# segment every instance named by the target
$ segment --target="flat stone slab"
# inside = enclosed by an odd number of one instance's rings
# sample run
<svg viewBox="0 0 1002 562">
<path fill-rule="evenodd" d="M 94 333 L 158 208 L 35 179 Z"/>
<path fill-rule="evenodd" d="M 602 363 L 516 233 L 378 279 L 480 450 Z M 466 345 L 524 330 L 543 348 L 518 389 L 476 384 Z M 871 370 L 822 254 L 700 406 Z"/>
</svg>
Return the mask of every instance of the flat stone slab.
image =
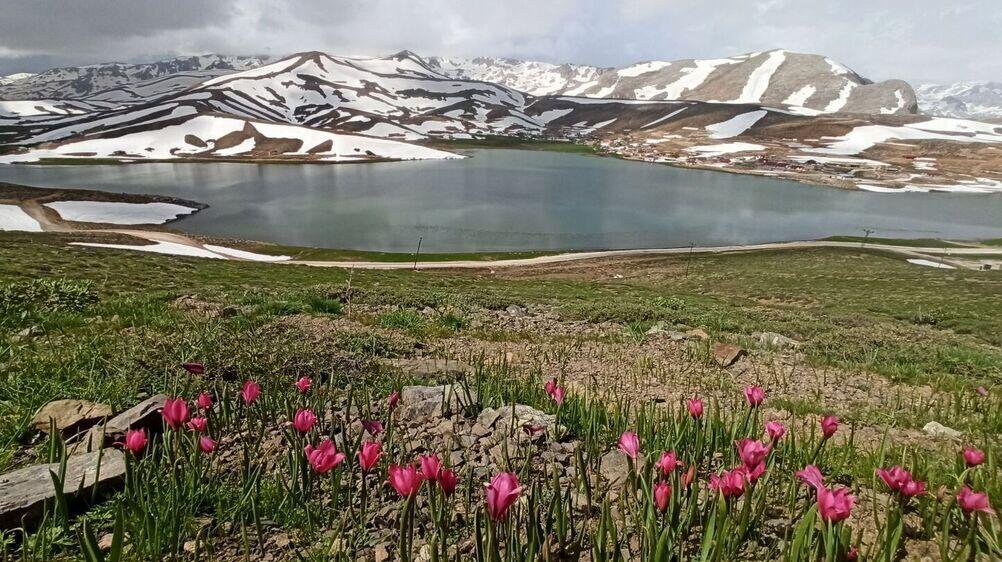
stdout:
<svg viewBox="0 0 1002 562">
<path fill-rule="evenodd" d="M 34 465 L 0 475 L 0 530 L 20 527 L 22 519 L 33 520 L 41 516 L 44 503 L 55 498 L 55 489 L 49 471 L 59 474 L 60 463 Z M 67 461 L 63 492 L 70 503 L 89 499 L 95 488 L 100 493 L 118 485 L 123 479 L 126 469 L 124 454 L 116 449 L 109 448 L 104 450 L 69 457 Z"/>
<path fill-rule="evenodd" d="M 73 454 L 96 451 L 123 435 L 127 430 L 142 428 L 154 430 L 161 425 L 159 411 L 162 409 L 167 396 L 163 394 L 158 394 L 143 401 L 113 417 L 106 422 L 91 428 L 80 441 L 71 449 Z"/>
<path fill-rule="evenodd" d="M 497 408 L 488 408 L 483 410 L 478 417 L 477 423 L 492 430 L 494 436 L 498 438 L 514 434 L 517 439 L 522 433 L 521 429 L 527 426 L 544 431 L 552 436 L 557 428 L 555 415 L 546 413 L 542 411 L 523 404 L 515 404 L 513 409 L 512 404 Z"/>
<path fill-rule="evenodd" d="M 410 374 L 421 375 L 448 374 L 470 374 L 474 373 L 473 367 L 466 363 L 454 360 L 445 359 L 423 358 L 402 358 L 385 361 L 388 365 Z"/>
<path fill-rule="evenodd" d="M 37 430 L 44 433 L 48 433 L 53 422 L 58 432 L 71 433 L 75 430 L 82 429 L 94 424 L 111 415 L 112 411 L 110 406 L 84 400 L 72 399 L 53 400 L 41 407 L 35 415 L 32 421 L 32 426 Z"/>
<path fill-rule="evenodd" d="M 712 352 L 714 360 L 720 367 L 729 367 L 746 354 L 746 351 L 740 347 L 732 344 L 718 342 L 713 345 Z"/>
<path fill-rule="evenodd" d="M 408 418 L 415 418 L 447 414 L 475 404 L 477 400 L 476 392 L 472 388 L 467 396 L 467 390 L 460 385 L 441 385 L 439 386 L 410 386 L 402 388 L 401 397 L 401 416 Z"/>
</svg>

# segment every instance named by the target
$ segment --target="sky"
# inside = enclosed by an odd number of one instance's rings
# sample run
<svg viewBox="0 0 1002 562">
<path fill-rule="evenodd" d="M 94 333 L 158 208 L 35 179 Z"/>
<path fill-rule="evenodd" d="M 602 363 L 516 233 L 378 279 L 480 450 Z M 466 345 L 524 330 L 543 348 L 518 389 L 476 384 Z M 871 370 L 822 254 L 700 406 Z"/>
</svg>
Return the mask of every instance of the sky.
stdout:
<svg viewBox="0 0 1002 562">
<path fill-rule="evenodd" d="M 211 53 L 281 55 L 315 49 L 339 55 L 377 56 L 408 49 L 427 56 L 491 56 L 620 67 L 637 61 L 719 57 L 777 48 L 828 55 L 873 80 L 900 78 L 915 83 L 1002 79 L 1002 0 L 404 0 L 0 0 L 0 75 L 23 71 L 36 72 L 52 67 L 113 61 L 142 62 L 171 56 Z"/>
</svg>

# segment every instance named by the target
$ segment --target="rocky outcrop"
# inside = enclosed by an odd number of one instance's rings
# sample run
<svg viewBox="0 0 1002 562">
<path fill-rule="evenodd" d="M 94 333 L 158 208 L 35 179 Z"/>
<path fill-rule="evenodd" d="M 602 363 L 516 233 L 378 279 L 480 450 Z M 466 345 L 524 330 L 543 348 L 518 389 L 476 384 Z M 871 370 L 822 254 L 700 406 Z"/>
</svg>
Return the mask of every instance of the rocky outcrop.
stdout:
<svg viewBox="0 0 1002 562">
<path fill-rule="evenodd" d="M 77 431 L 91 426 L 111 415 L 112 411 L 110 406 L 84 400 L 72 399 L 63 399 L 49 402 L 38 410 L 31 422 L 35 429 L 44 433 L 48 433 L 51 427 L 64 434 L 71 434 Z"/>
</svg>

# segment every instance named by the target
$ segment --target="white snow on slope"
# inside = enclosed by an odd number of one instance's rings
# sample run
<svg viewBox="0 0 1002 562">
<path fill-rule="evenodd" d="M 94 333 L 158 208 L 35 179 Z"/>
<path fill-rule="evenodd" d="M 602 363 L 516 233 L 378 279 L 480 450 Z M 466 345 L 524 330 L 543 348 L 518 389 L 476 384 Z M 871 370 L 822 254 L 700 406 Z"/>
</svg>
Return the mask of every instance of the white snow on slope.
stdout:
<svg viewBox="0 0 1002 562">
<path fill-rule="evenodd" d="M 271 255 L 255 253 L 243 250 L 208 244 L 204 244 L 204 248 L 216 253 L 231 257 L 247 260 L 263 262 L 279 262 L 291 260 L 291 256 L 281 255 Z"/>
<path fill-rule="evenodd" d="M 160 202 L 141 203 L 87 201 L 59 201 L 43 204 L 56 211 L 64 220 L 71 221 L 116 224 L 162 224 L 184 215 L 195 213 L 197 209 L 180 205 Z"/>
<path fill-rule="evenodd" d="M 688 105 L 683 107 L 668 114 L 642 126 L 641 129 L 646 129 L 658 124 L 671 118 L 688 109 Z"/>
<path fill-rule="evenodd" d="M 942 263 L 924 259 L 912 258 L 905 260 L 909 263 L 930 267 L 944 269 L 948 269 L 952 270 L 956 268 L 947 264 Z"/>
<path fill-rule="evenodd" d="M 657 71 L 670 66 L 672 62 L 660 61 L 650 61 L 648 62 L 640 63 L 618 70 L 617 73 L 620 77 L 636 77 L 648 73 Z"/>
<path fill-rule="evenodd" d="M 204 249 L 177 243 L 159 241 L 151 245 L 134 245 L 81 242 L 71 242 L 70 245 L 111 249 L 131 250 L 161 254 L 216 259 L 226 259 L 225 257 Z"/>
<path fill-rule="evenodd" d="M 686 148 L 686 151 L 700 154 L 700 157 L 710 157 L 733 153 L 764 150 L 764 146 L 752 143 L 736 142 L 727 143 L 712 145 L 697 146 Z"/>
<path fill-rule="evenodd" d="M 734 103 L 758 103 L 767 90 L 772 76 L 779 67 L 785 61 L 786 52 L 782 50 L 777 50 L 769 53 L 767 59 L 758 67 L 752 72 L 739 97 L 732 102 Z"/>
<path fill-rule="evenodd" d="M 228 148 L 216 150 L 216 154 L 222 156 L 233 156 L 249 152 L 255 148 L 256 142 L 254 138 L 247 138 L 236 145 Z"/>
<path fill-rule="evenodd" d="M 842 137 L 824 137 L 830 143 L 827 147 L 821 148 L 804 149 L 803 151 L 816 154 L 853 155 L 861 153 L 875 145 L 892 139 L 905 140 L 947 140 L 963 142 L 1002 143 L 1002 133 L 993 132 L 998 128 L 990 124 L 957 119 L 937 118 L 927 121 L 899 126 L 871 125 L 857 127 Z"/>
<path fill-rule="evenodd" d="M 53 100 L 18 100 L 12 101 L 0 100 L 0 118 L 26 117 L 44 115 L 69 115 L 82 114 L 86 113 L 84 110 L 71 107 L 65 101 Z"/>
<path fill-rule="evenodd" d="M 852 90 L 856 88 L 857 84 L 854 82 L 847 80 L 840 92 L 838 97 L 830 102 L 824 109 L 823 112 L 828 113 L 832 113 L 837 112 L 843 108 L 848 103 Z"/>
<path fill-rule="evenodd" d="M 686 74 L 674 82 L 663 87 L 648 86 L 635 90 L 635 94 L 638 99 L 649 99 L 662 94 L 664 99 L 670 100 L 681 99 L 686 91 L 698 88 L 718 66 L 729 64 L 739 64 L 741 60 L 729 59 L 706 59 L 692 61 L 695 66 L 686 68 L 680 71 Z"/>
<path fill-rule="evenodd" d="M 790 95 L 782 103 L 786 105 L 802 107 L 807 101 L 816 91 L 815 85 L 806 85 Z"/>
<path fill-rule="evenodd" d="M 726 121 L 706 126 L 705 128 L 710 134 L 711 138 L 722 139 L 730 138 L 741 134 L 747 130 L 768 113 L 766 110 L 756 110 L 749 112 L 740 114 Z"/>
<path fill-rule="evenodd" d="M 17 205 L 10 205 L 0 204 L 0 231 L 17 231 L 40 232 L 42 231 L 41 225 Z"/>
<path fill-rule="evenodd" d="M 901 91 L 902 90 L 895 90 L 896 105 L 889 107 L 883 107 L 879 110 L 881 114 L 894 114 L 905 107 L 906 101 Z"/>
</svg>

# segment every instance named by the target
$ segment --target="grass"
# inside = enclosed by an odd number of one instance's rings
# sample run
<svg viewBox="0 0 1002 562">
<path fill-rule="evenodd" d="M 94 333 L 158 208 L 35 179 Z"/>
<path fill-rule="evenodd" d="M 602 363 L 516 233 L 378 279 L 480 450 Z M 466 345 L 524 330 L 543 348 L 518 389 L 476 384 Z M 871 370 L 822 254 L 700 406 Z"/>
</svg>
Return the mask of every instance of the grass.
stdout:
<svg viewBox="0 0 1002 562">
<path fill-rule="evenodd" d="M 930 238 L 905 239 L 891 238 L 870 237 L 866 238 L 858 236 L 833 236 L 822 239 L 826 241 L 862 243 L 878 244 L 911 247 L 940 248 L 962 248 L 969 247 L 972 245 L 938 239 Z"/>
<path fill-rule="evenodd" d="M 557 362 L 573 359 L 590 337 L 501 324 L 490 315 L 511 305 L 546 310 L 564 322 L 590 326 L 619 325 L 630 345 L 640 345 L 655 322 L 669 329 L 701 327 L 720 340 L 743 341 L 754 331 L 776 331 L 800 340 L 804 360 L 816 366 L 875 373 L 902 385 L 868 403 L 839 403 L 846 436 L 857 427 L 878 430 L 921 427 L 930 417 L 965 432 L 965 439 L 989 452 L 989 465 L 972 475 L 958 473 L 956 447 L 864 446 L 851 440 L 828 444 L 816 460 L 831 481 L 850 486 L 876 511 L 874 468 L 902 463 L 933 486 L 955 487 L 958 477 L 1002 501 L 996 472 L 1002 405 L 997 396 L 1002 370 L 1002 276 L 992 272 L 929 270 L 879 252 L 829 249 L 636 258 L 505 273 L 347 270 L 194 259 L 69 247 L 63 234 L 0 234 L 0 471 L 45 457 L 46 444 L 34 445 L 29 422 L 39 406 L 54 398 L 80 398 L 109 403 L 117 412 L 158 391 L 190 397 L 208 385 L 225 405 L 210 423 L 225 463 L 206 465 L 186 432 L 175 444 L 155 437 L 124 493 L 62 524 L 57 517 L 25 541 L 4 534 L 0 548 L 28 560 L 78 556 L 84 521 L 100 534 L 112 532 L 120 505 L 133 558 L 179 558 L 182 543 L 194 540 L 207 556 L 255 558 L 271 535 L 282 532 L 295 537 L 304 559 L 351 559 L 327 538 L 332 529 L 350 549 L 372 548 L 372 538 L 359 523 L 359 480 L 347 469 L 336 493 L 332 479 L 306 479 L 299 441 L 279 422 L 303 405 L 288 385 L 303 374 L 317 379 L 317 394 L 303 400 L 329 415 L 316 438 L 340 432 L 353 443 L 350 411 L 382 416 L 382 396 L 411 379 L 375 366 L 381 357 L 407 357 L 481 336 L 532 350 L 537 343 L 553 343 Z M 668 516 L 650 518 L 649 480 L 615 500 L 598 493 L 588 510 L 520 445 L 507 452 L 497 467 L 518 472 L 529 501 L 512 513 L 517 523 L 495 531 L 508 539 L 492 549 L 507 560 L 530 548 L 536 525 L 557 538 L 562 556 L 583 547 L 600 561 L 631 545 L 650 555 L 666 531 L 675 558 L 698 558 L 707 538 L 734 537 L 706 546 L 708 559 L 765 559 L 790 555 L 791 543 L 780 543 L 764 522 L 792 506 L 807 514 L 813 505 L 789 474 L 810 461 L 817 446 L 816 417 L 830 410 L 812 391 L 766 403 L 792 414 L 791 439 L 777 448 L 769 479 L 728 516 L 706 486 L 708 476 L 736 462 L 732 440 L 755 433 L 761 424 L 748 422 L 731 376 L 709 365 L 707 341 L 665 367 L 718 386 L 720 398 L 708 407 L 707 423 L 697 429 L 674 402 L 656 409 L 641 391 L 662 373 L 649 358 L 638 356 L 607 366 L 619 385 L 612 390 L 594 383 L 572 390 L 560 417 L 570 440 L 582 444 L 582 474 L 598 483 L 597 467 L 623 429 L 637 430 L 649 459 L 662 449 L 674 448 L 699 470 L 694 495 L 679 495 Z M 481 409 L 517 402 L 556 412 L 540 387 L 544 375 L 535 358 L 520 368 L 471 356 Z M 966 525 L 953 503 L 928 496 L 907 504 L 916 529 L 907 539 L 933 542 L 952 557 L 962 556 Z M 437 545 L 455 545 L 474 536 L 485 476 L 471 462 L 460 469 L 464 515 Z M 373 498 L 393 508 L 371 527 L 396 536 L 398 502 L 390 489 L 380 485 Z M 248 377 L 263 382 L 266 392 L 258 410 L 244 410 L 234 395 Z M 802 527 L 804 560 L 842 539 Z M 387 435 L 388 462 L 413 462 L 417 446 Z M 419 537 L 439 536 L 441 529 L 427 507 L 414 515 Z M 974 544 L 983 550 L 997 548 L 997 531 L 985 522 Z M 239 439 L 241 431 L 278 436 L 279 453 L 258 448 L 265 439 Z M 188 361 L 206 362 L 208 378 L 187 374 L 177 366 Z M 785 366 L 755 365 L 756 377 L 782 378 Z M 601 535 L 599 521 L 613 520 L 621 540 Z M 176 306 L 179 296 L 203 303 L 203 313 Z M 699 530 L 695 541 L 670 534 L 679 528 Z M 987 385 L 991 395 L 982 401 L 970 391 L 974 385 Z M 870 541 L 869 559 L 879 559 L 880 541 Z M 170 466 L 196 466 L 199 472 L 171 472 Z M 850 519 L 855 544 L 862 524 Z M 576 492 L 591 485 L 573 479 Z M 575 514 L 563 524 L 559 512 Z"/>
<path fill-rule="evenodd" d="M 485 148 L 496 148 L 551 151 L 580 154 L 597 154 L 592 146 L 566 141 L 544 140 L 520 137 L 502 136 L 487 136 L 482 138 L 470 139 L 459 139 L 445 140 L 437 139 L 426 142 L 429 146 L 446 150 Z"/>
<path fill-rule="evenodd" d="M 259 243 L 225 241 L 229 246 L 254 252 L 270 255 L 286 255 L 298 260 L 309 261 L 363 261 L 393 263 L 405 262 L 414 262 L 415 253 L 400 253 L 304 247 Z M 530 258 L 556 254 L 556 252 L 532 251 L 513 252 L 419 253 L 419 262 L 432 262 L 468 260 L 475 261 L 491 261 Z"/>
</svg>

